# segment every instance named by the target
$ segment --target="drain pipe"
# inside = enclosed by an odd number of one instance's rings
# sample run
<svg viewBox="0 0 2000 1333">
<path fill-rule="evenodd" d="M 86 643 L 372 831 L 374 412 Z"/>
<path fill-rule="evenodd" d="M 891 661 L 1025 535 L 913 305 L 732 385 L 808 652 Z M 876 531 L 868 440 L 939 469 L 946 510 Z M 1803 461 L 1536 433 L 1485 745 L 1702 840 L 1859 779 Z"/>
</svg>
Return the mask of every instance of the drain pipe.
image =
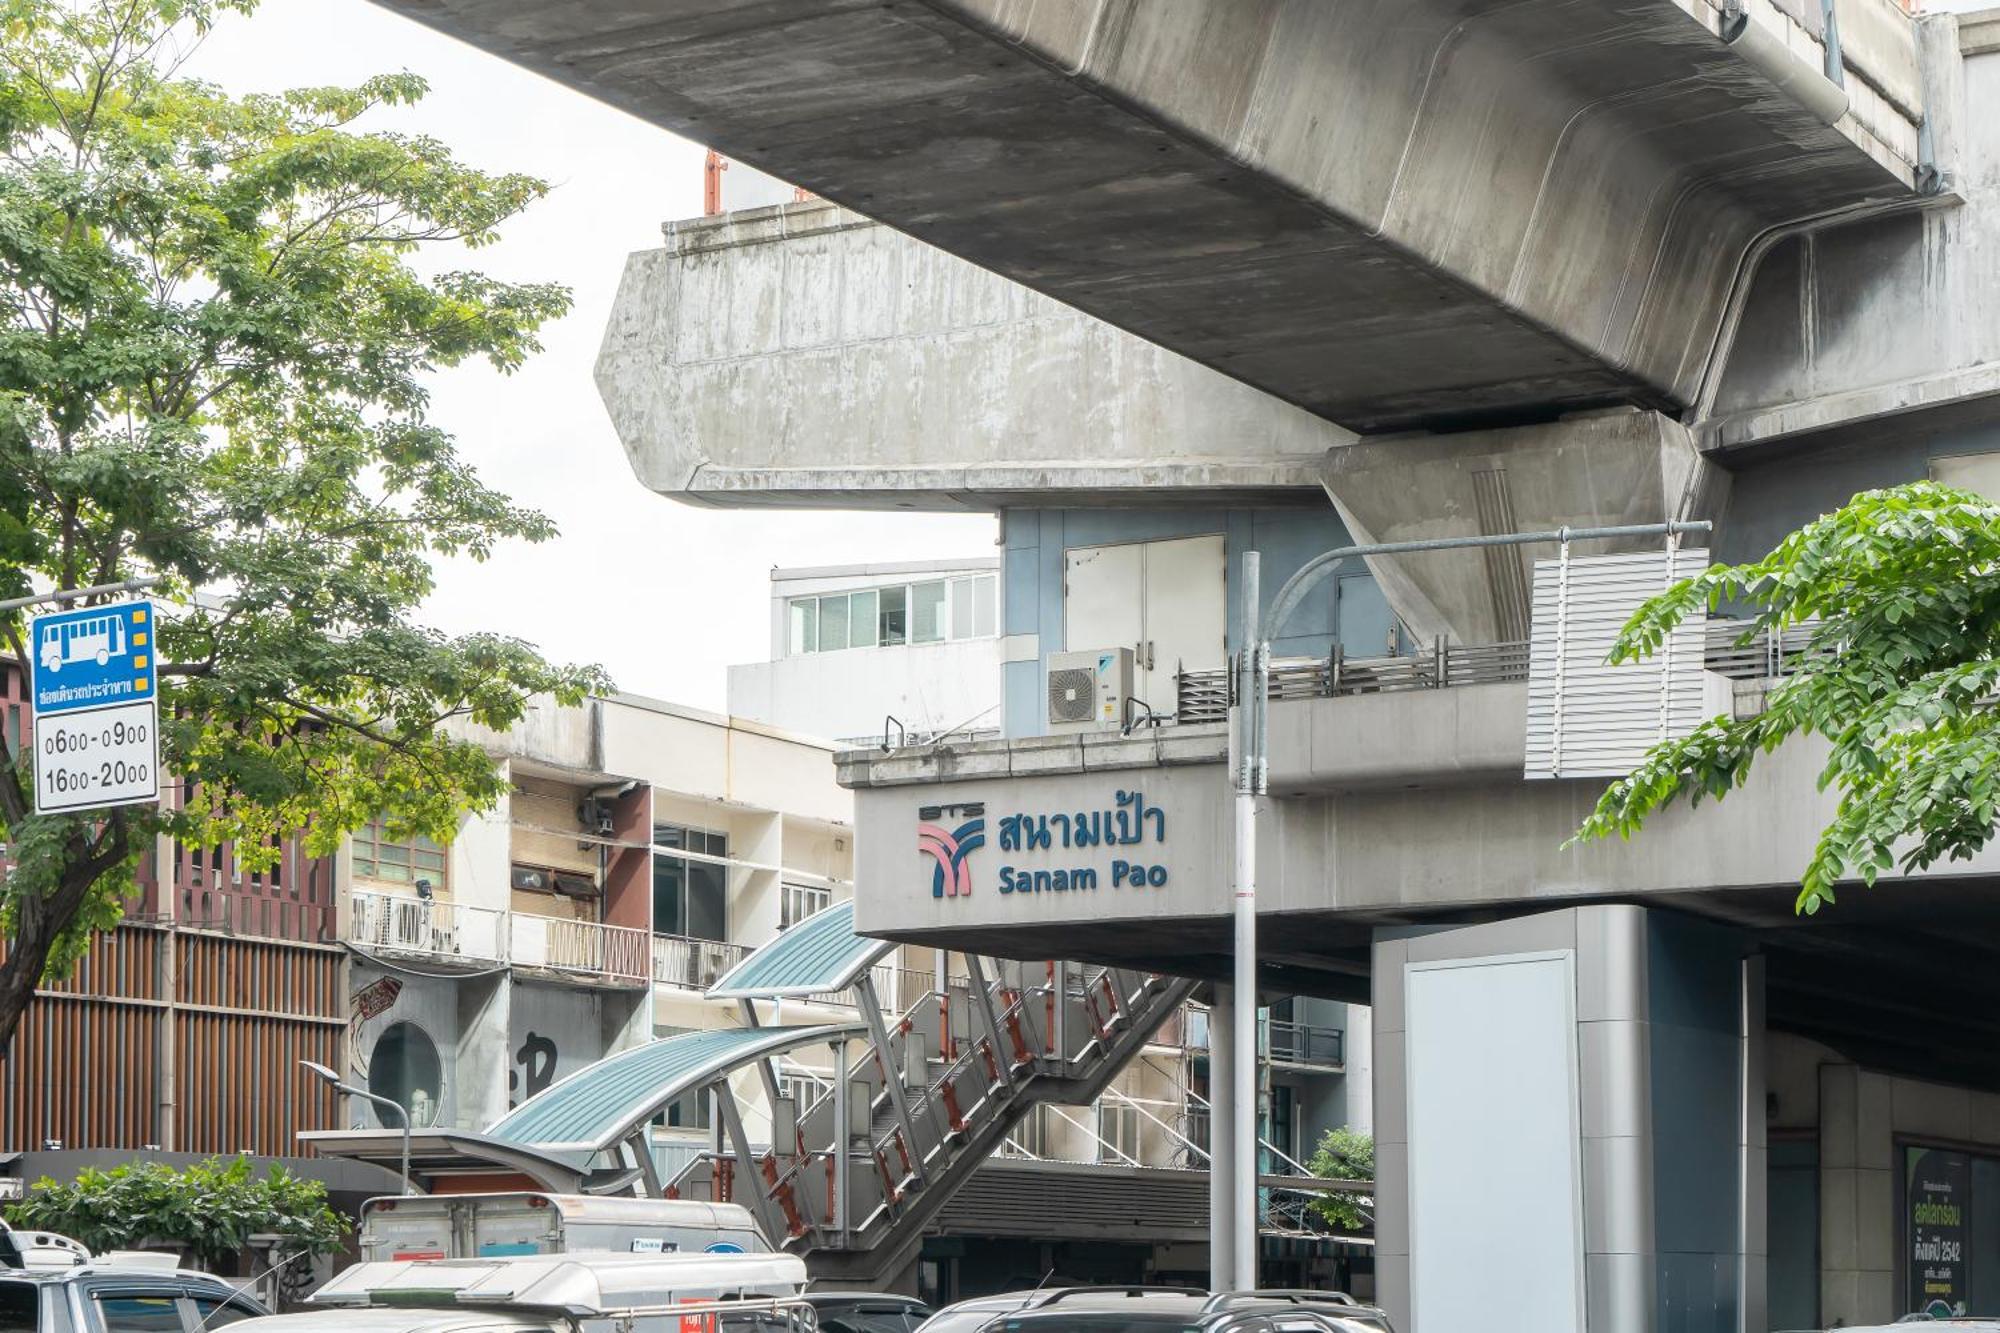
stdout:
<svg viewBox="0 0 2000 1333">
<path fill-rule="evenodd" d="M 1848 112 L 1849 98 L 1842 84 L 1844 78 L 1836 26 L 1832 14 L 1832 0 L 1822 0 L 1826 14 L 1824 36 L 1826 52 L 1823 73 L 1816 73 L 1793 56 L 1780 37 L 1753 21 L 1741 0 L 1737 0 L 1723 8 L 1721 38 L 1731 49 L 1822 123 L 1833 125 Z"/>
</svg>

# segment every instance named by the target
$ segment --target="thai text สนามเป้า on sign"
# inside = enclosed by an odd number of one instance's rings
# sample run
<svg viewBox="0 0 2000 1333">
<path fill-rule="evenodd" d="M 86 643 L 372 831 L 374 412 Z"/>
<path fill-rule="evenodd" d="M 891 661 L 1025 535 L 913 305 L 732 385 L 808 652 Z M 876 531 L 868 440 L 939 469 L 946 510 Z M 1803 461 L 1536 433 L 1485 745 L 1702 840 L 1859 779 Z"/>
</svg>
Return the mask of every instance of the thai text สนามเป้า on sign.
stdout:
<svg viewBox="0 0 2000 1333">
<path fill-rule="evenodd" d="M 933 858 L 932 896 L 948 897 L 971 893 L 978 880 L 970 852 L 985 845 L 991 829 L 1002 861 L 993 874 L 998 892 L 1004 895 L 1120 889 L 1165 888 L 1170 872 L 1162 862 L 1167 831 L 1166 811 L 1147 804 L 1141 791 L 1116 790 L 1105 808 L 1038 812 L 1017 812 L 988 817 L 989 802 L 919 808 L 919 850 Z"/>
</svg>

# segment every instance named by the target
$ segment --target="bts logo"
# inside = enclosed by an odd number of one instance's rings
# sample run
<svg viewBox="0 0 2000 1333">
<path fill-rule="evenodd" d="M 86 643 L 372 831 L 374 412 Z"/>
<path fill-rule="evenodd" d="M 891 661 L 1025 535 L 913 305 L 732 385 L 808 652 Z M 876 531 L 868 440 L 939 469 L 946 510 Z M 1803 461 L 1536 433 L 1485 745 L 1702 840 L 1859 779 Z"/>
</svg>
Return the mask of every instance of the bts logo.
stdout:
<svg viewBox="0 0 2000 1333">
<path fill-rule="evenodd" d="M 972 892 L 971 867 L 965 862 L 969 853 L 984 843 L 984 803 L 920 807 L 917 844 L 919 853 L 934 861 L 932 880 L 933 896 L 938 898 L 968 895 Z M 961 819 L 955 828 L 946 831 L 944 820 Z"/>
</svg>

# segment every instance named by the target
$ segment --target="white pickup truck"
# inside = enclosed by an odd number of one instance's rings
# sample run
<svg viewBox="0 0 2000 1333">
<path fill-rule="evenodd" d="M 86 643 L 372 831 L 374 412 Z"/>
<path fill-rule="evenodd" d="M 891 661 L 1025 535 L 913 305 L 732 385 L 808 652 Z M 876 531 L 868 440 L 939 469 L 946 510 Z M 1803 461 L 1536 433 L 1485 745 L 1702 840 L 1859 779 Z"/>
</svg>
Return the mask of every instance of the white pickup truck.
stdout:
<svg viewBox="0 0 2000 1333">
<path fill-rule="evenodd" d="M 815 1333 L 813 1308 L 799 1297 L 808 1277 L 801 1258 L 779 1253 L 693 1253 L 641 1254 L 579 1253 L 569 1255 L 365 1262 L 341 1272 L 309 1298 L 310 1311 L 246 1321 L 232 1333 L 753 1333 Z"/>
<path fill-rule="evenodd" d="M 358 1240 L 364 1261 L 492 1258 L 589 1252 L 644 1254 L 695 1253 L 761 1253 L 770 1248 L 748 1210 L 740 1206 L 697 1201 L 514 1192 L 510 1193 L 381 1197 L 369 1200 L 362 1208 Z"/>
</svg>

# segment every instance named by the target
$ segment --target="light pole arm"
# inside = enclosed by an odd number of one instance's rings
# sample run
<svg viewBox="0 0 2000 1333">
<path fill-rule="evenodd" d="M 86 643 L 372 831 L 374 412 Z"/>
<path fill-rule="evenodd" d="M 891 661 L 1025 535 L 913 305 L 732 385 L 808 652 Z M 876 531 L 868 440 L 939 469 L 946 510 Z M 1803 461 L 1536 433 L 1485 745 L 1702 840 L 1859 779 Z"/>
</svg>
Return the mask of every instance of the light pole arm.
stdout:
<svg viewBox="0 0 2000 1333">
<path fill-rule="evenodd" d="M 1711 532 L 1713 525 L 1707 521 L 1680 521 L 1676 522 L 1583 528 L 1564 528 L 1532 532 L 1423 539 L 1409 541 L 1353 545 L 1324 552 L 1305 562 L 1282 586 L 1272 600 L 1269 613 L 1263 618 L 1261 639 L 1274 639 L 1308 592 L 1346 560 L 1359 557 L 1485 547 L 1567 542 L 1576 540 L 1699 534 Z"/>
<path fill-rule="evenodd" d="M 401 1167 L 405 1196 L 418 1194 L 411 1174 L 411 1120 L 407 1109 L 395 1100 L 375 1094 L 365 1089 L 342 1082 L 335 1082 L 333 1087 L 341 1093 L 362 1098 L 380 1107 L 385 1107 L 395 1111 L 400 1119 L 402 1128 Z"/>
</svg>

